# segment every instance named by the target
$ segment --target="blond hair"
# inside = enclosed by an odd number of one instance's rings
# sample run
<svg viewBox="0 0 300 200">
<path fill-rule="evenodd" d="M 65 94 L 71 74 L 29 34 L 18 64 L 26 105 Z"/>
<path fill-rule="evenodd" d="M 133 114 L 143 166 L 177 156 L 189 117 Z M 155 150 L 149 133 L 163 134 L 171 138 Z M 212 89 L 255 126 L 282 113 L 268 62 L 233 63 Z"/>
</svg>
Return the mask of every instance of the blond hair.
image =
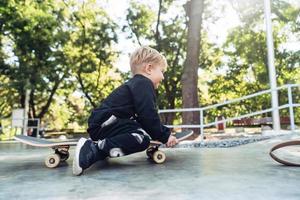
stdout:
<svg viewBox="0 0 300 200">
<path fill-rule="evenodd" d="M 134 51 L 131 55 L 130 58 L 130 66 L 132 74 L 134 75 L 146 64 L 154 64 L 152 65 L 158 64 L 162 66 L 166 69 L 167 65 L 167 62 L 165 57 L 160 53 L 156 50 L 150 47 L 146 46 L 142 46 Z"/>
</svg>

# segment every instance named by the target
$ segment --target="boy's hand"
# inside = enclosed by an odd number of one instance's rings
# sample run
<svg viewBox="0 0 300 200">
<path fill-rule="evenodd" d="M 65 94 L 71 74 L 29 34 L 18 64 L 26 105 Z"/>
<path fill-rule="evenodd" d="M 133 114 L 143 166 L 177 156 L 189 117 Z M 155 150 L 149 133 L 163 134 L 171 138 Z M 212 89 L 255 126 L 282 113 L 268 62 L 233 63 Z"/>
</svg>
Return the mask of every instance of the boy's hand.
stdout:
<svg viewBox="0 0 300 200">
<path fill-rule="evenodd" d="M 175 146 L 178 142 L 178 140 L 175 136 L 171 135 L 170 135 L 168 139 L 168 142 L 166 144 L 167 147 L 171 147 Z"/>
</svg>

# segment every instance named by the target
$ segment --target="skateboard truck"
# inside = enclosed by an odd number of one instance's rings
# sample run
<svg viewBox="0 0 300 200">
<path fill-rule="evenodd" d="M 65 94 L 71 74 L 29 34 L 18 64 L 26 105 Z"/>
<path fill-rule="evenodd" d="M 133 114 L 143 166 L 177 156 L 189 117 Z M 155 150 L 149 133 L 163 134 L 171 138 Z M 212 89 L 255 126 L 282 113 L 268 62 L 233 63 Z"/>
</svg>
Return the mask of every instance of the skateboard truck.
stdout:
<svg viewBox="0 0 300 200">
<path fill-rule="evenodd" d="M 159 147 L 164 144 L 160 143 L 162 142 L 152 140 L 151 142 L 150 140 L 150 145 L 146 151 L 147 156 L 153 161 L 158 164 L 164 163 L 166 159 L 166 155 L 163 151 L 159 150 Z M 187 130 L 185 131 L 176 133 L 174 136 L 178 139 L 178 143 L 179 142 L 183 141 L 190 137 L 193 133 L 193 131 L 191 130 Z"/>
<path fill-rule="evenodd" d="M 49 168 L 54 168 L 58 166 L 61 162 L 65 162 L 69 157 L 69 151 L 70 146 L 58 146 L 60 147 L 55 147 L 51 148 L 55 151 L 55 153 L 48 155 L 45 159 L 45 165 Z"/>
<path fill-rule="evenodd" d="M 164 163 L 166 159 L 166 157 L 165 153 L 161 151 L 158 149 L 160 145 L 153 145 L 155 146 L 150 146 L 146 151 L 147 156 L 156 163 L 159 164 Z"/>
</svg>

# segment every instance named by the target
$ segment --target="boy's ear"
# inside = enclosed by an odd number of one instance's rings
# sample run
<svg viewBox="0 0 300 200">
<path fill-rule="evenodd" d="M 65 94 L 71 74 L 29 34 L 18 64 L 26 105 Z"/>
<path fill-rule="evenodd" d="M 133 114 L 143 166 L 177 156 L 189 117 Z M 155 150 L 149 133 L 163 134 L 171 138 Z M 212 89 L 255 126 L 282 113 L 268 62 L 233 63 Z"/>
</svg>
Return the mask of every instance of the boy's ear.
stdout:
<svg viewBox="0 0 300 200">
<path fill-rule="evenodd" d="M 150 75 L 152 70 L 152 65 L 151 64 L 147 64 L 145 67 L 145 70 L 146 74 Z"/>
</svg>

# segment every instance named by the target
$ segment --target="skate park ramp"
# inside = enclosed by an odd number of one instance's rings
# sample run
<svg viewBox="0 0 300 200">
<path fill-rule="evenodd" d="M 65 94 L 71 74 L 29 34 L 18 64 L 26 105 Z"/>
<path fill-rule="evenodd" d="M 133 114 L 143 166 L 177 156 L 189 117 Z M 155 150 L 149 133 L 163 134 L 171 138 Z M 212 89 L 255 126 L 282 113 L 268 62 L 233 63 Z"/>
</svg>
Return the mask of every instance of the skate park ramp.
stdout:
<svg viewBox="0 0 300 200">
<path fill-rule="evenodd" d="M 271 147 L 280 142 L 292 139 L 300 139 L 299 135 L 290 135 L 265 140 L 249 144 L 226 148 L 185 148 L 163 149 L 167 156 L 165 164 L 155 164 L 148 160 L 144 151 L 133 155 L 108 160 L 97 163 L 88 170 L 82 176 L 76 177 L 72 175 L 72 163 L 74 151 L 73 146 L 70 151 L 71 155 L 67 162 L 54 169 L 45 168 L 44 159 L 52 149 L 31 147 L 20 143 L 0 143 L 0 199 L 123 199 L 189 199 L 293 199 L 298 200 L 300 196 L 300 168 L 283 166 L 272 160 L 268 154 Z"/>
</svg>

